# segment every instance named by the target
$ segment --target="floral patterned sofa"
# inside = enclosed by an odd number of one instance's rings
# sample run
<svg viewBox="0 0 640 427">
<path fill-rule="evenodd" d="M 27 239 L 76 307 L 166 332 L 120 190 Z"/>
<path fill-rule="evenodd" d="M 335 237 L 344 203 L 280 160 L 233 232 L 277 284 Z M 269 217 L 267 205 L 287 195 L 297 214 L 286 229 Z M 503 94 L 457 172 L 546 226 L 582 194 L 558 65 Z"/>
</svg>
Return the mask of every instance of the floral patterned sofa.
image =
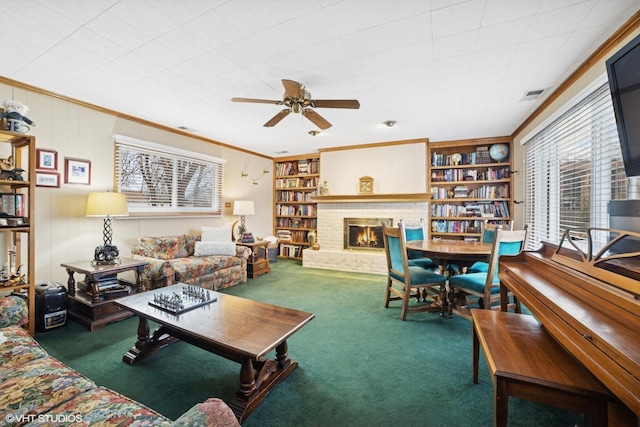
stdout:
<svg viewBox="0 0 640 427">
<path fill-rule="evenodd" d="M 174 421 L 137 402 L 109 389 L 98 386 L 93 382 L 49 355 L 22 327 L 11 323 L 18 319 L 18 323 L 25 323 L 26 305 L 20 297 L 0 297 L 0 426 L 91 426 L 95 425 L 114 426 L 240 426 L 231 409 L 221 399 L 211 398 L 195 405 Z"/>
<path fill-rule="evenodd" d="M 204 231 L 202 235 L 191 234 L 157 237 L 140 237 L 131 250 L 133 259 L 145 260 L 149 262 L 142 275 L 143 286 L 147 289 L 154 289 L 181 282 L 199 286 L 216 291 L 242 283 L 247 282 L 247 261 L 252 253 L 248 247 L 237 246 L 230 240 L 230 229 L 224 228 L 229 235 L 228 241 L 220 241 L 208 240 Z M 202 240 L 203 235 L 206 240 Z"/>
</svg>

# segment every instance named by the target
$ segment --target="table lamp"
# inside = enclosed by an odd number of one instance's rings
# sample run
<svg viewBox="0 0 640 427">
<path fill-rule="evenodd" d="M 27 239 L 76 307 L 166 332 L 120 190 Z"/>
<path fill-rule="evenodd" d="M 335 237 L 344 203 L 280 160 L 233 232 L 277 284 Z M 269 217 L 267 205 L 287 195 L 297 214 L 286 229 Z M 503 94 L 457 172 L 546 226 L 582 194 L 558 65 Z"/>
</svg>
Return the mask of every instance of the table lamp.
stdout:
<svg viewBox="0 0 640 427">
<path fill-rule="evenodd" d="M 96 247 L 94 254 L 94 262 L 100 264 L 114 264 L 118 263 L 119 252 L 116 246 L 112 245 L 112 217 L 117 217 L 128 216 L 128 211 L 126 195 L 121 193 L 107 192 L 94 192 L 89 194 L 87 203 L 86 212 L 86 217 L 104 217 L 103 240 L 103 245 Z"/>
<path fill-rule="evenodd" d="M 255 215 L 254 203 L 253 201 L 242 200 L 234 202 L 233 215 L 240 215 L 240 222 L 239 235 L 241 239 L 244 234 L 247 233 L 246 221 L 245 220 L 245 215 Z"/>
</svg>

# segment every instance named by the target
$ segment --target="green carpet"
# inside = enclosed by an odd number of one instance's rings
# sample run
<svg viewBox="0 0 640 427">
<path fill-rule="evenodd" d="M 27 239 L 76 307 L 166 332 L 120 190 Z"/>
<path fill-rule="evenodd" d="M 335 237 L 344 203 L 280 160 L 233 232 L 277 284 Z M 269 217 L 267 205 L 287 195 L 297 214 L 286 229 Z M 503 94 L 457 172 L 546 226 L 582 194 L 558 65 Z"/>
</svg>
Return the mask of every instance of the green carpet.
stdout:
<svg viewBox="0 0 640 427">
<path fill-rule="evenodd" d="M 471 377 L 471 321 L 455 316 L 450 319 L 441 318 L 438 314 L 410 313 L 404 323 L 399 318 L 399 303 L 393 303 L 390 309 L 383 308 L 385 276 L 302 268 L 296 261 L 281 260 L 272 264 L 272 272 L 224 291 L 230 294 L 315 313 L 316 317 L 289 340 L 289 355 L 299 363 L 299 368 L 285 381 L 277 386 L 243 425 L 248 426 L 489 426 L 493 424 L 492 385 L 485 362 L 481 359 L 480 382 L 474 386 Z M 129 318 L 92 333 L 71 320 L 66 326 L 38 334 L 37 339 L 48 352 L 101 385 L 111 388 L 141 402 L 173 419 L 195 404 L 209 397 L 219 397 L 228 402 L 236 391 L 240 365 L 181 342 L 173 344 L 134 366 L 122 363 L 122 356 L 136 341 L 137 318 Z M 510 405 L 509 426 L 571 426 L 584 424 L 581 416 L 514 398 Z"/>
</svg>

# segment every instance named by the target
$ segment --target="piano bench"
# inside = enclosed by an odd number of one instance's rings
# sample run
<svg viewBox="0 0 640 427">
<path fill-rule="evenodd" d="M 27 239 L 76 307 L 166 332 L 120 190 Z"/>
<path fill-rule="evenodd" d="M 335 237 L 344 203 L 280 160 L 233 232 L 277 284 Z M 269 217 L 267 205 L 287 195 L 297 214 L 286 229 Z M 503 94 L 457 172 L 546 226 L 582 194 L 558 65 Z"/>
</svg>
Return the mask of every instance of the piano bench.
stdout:
<svg viewBox="0 0 640 427">
<path fill-rule="evenodd" d="M 590 426 L 607 426 L 608 420 L 607 406 L 611 398 L 607 390 L 596 381 L 588 370 L 572 358 L 544 329 L 532 315 L 479 309 L 472 309 L 471 314 L 473 325 L 473 382 L 478 384 L 478 371 L 479 349 L 481 345 L 494 382 L 494 426 L 507 426 L 508 404 L 509 396 L 515 397 L 540 403 L 583 414 Z"/>
</svg>

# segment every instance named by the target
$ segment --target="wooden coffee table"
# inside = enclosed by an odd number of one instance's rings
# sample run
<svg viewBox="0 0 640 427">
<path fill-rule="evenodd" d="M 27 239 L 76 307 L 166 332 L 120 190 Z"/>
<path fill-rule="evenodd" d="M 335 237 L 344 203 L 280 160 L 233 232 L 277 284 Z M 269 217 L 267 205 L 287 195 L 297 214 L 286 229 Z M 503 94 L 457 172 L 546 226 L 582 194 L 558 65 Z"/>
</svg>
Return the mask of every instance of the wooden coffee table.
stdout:
<svg viewBox="0 0 640 427">
<path fill-rule="evenodd" d="M 271 389 L 297 368 L 298 363 L 288 357 L 287 339 L 315 317 L 312 313 L 271 305 L 213 291 L 209 291 L 212 299 L 217 297 L 216 301 L 179 314 L 174 314 L 149 304 L 157 293 L 168 294 L 181 294 L 185 284 L 171 286 L 129 296 L 113 301 L 119 306 L 139 316 L 138 341 L 122 358 L 126 363 L 133 364 L 157 351 L 168 344 L 179 339 L 241 364 L 238 390 L 229 405 L 241 422 L 251 414 Z M 156 331 L 150 334 L 148 319 L 161 325 Z M 274 360 L 264 360 L 265 356 L 275 348 Z"/>
</svg>

